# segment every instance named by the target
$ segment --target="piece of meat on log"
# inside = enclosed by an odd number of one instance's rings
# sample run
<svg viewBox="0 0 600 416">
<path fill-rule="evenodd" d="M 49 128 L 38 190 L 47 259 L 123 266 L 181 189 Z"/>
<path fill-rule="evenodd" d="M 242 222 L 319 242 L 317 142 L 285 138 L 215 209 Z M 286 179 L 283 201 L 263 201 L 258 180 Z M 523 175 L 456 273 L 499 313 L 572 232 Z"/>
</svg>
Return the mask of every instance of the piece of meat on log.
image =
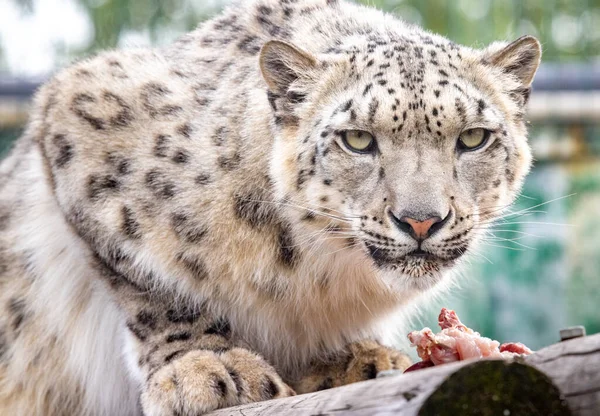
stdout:
<svg viewBox="0 0 600 416">
<path fill-rule="evenodd" d="M 438 320 L 441 331 L 436 334 L 429 328 L 425 328 L 419 331 L 413 331 L 407 335 L 411 344 L 417 348 L 417 354 L 423 361 L 410 367 L 405 371 L 413 371 L 420 368 L 474 358 L 512 358 L 518 355 L 528 355 L 533 352 L 522 343 L 506 343 L 501 346 L 499 342 L 486 337 L 482 337 L 479 333 L 474 331 L 463 324 L 453 310 L 442 308 Z"/>
</svg>

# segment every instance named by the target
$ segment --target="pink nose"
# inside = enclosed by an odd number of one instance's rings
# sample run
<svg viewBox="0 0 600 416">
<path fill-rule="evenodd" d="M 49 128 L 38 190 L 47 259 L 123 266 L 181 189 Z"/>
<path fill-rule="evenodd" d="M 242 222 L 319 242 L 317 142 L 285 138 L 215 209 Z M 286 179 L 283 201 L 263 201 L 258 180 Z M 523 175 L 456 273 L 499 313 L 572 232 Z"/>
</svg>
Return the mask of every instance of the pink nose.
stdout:
<svg viewBox="0 0 600 416">
<path fill-rule="evenodd" d="M 412 218 L 408 217 L 402 217 L 400 220 L 409 224 L 413 231 L 416 238 L 422 240 L 428 237 L 429 231 L 433 225 L 441 221 L 441 218 L 437 217 L 432 217 L 427 219 L 423 221 L 418 221 Z"/>
</svg>

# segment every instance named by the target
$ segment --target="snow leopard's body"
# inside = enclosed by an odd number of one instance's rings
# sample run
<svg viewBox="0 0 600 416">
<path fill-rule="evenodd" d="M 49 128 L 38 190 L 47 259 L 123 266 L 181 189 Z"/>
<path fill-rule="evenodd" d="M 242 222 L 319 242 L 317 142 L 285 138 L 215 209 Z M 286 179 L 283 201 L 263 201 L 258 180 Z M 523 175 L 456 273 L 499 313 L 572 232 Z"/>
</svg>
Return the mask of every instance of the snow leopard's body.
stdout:
<svg viewBox="0 0 600 416">
<path fill-rule="evenodd" d="M 0 414 L 54 415 L 59 414 L 120 415 L 190 415 L 225 406 L 292 394 L 324 388 L 372 377 L 380 369 L 406 367 L 406 358 L 374 341 L 384 341 L 391 328 L 380 323 L 438 285 L 486 224 L 513 200 L 531 163 L 522 112 L 539 58 L 539 44 L 531 38 L 481 51 L 462 47 L 377 11 L 337 1 L 266 0 L 233 7 L 166 49 L 107 52 L 62 71 L 38 92 L 28 128 L 0 169 Z M 422 213 L 440 213 L 446 225 L 420 244 L 396 225 L 389 215 L 404 211 L 416 218 Z M 340 141 L 345 129 L 368 130 L 377 140 L 377 153 L 353 155 Z M 492 130 L 488 146 L 477 152 L 459 153 L 455 142 L 463 130 L 480 127 Z M 410 255 L 417 247 L 428 253 L 425 257 Z"/>
</svg>

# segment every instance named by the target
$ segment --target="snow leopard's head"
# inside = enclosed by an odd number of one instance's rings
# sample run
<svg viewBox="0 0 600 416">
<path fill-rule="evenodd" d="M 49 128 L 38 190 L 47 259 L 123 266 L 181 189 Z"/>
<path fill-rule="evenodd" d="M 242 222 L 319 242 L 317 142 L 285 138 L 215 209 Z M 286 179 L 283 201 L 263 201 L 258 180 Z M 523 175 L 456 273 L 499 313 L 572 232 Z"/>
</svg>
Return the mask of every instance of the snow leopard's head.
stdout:
<svg viewBox="0 0 600 416">
<path fill-rule="evenodd" d="M 270 172 L 280 196 L 288 202 L 289 214 L 310 233 L 331 245 L 372 263 L 379 277 L 402 287 L 423 290 L 435 285 L 460 257 L 469 252 L 482 231 L 514 201 L 531 163 L 524 114 L 532 80 L 540 62 L 540 43 L 533 37 L 523 37 L 510 44 L 494 44 L 481 51 L 457 45 L 441 37 L 413 29 L 399 34 L 388 31 L 366 35 L 358 42 L 354 36 L 327 50 L 314 50 L 310 53 L 288 44 L 273 40 L 263 47 L 260 62 L 274 116 L 276 137 Z"/>
</svg>

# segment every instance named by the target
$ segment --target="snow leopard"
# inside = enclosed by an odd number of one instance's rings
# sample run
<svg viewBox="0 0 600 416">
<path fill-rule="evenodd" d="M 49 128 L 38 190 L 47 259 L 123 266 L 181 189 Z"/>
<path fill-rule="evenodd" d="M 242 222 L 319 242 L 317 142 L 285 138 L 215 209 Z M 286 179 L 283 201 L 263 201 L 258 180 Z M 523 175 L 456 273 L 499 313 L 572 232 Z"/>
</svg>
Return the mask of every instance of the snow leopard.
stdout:
<svg viewBox="0 0 600 416">
<path fill-rule="evenodd" d="M 477 49 L 461 45 L 373 8 L 339 0 L 250 0 L 235 4 L 167 47 L 107 51 L 80 61 L 58 72 L 37 91 L 26 128 L 0 167 L 0 413 L 8 415 L 198 415 L 220 408 L 321 390 L 375 377 L 380 370 L 405 369 L 411 362 L 394 344 L 394 328 L 403 325 L 396 317 L 418 309 L 435 293 L 445 290 L 485 230 L 515 199 L 533 160 L 527 140 L 526 106 L 541 55 L 540 43 L 531 35 Z"/>
</svg>

